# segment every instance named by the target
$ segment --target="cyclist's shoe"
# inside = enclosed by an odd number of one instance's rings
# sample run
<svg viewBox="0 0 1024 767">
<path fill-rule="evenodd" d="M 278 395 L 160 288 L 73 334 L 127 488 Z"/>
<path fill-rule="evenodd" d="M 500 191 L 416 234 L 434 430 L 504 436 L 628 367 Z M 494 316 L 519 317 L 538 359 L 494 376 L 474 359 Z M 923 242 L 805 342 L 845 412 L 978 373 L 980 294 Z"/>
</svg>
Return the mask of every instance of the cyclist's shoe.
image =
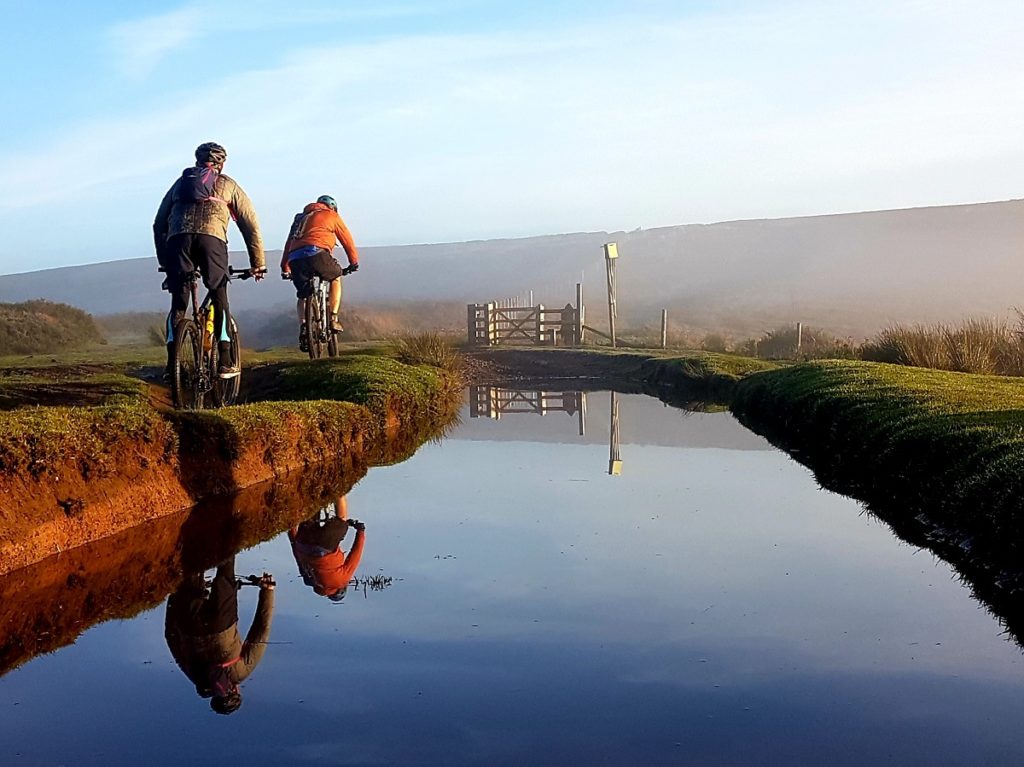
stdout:
<svg viewBox="0 0 1024 767">
<path fill-rule="evenodd" d="M 174 376 L 174 370 L 173 366 L 168 365 L 162 372 L 160 376 L 161 383 L 168 384 L 172 383 Z"/>
<path fill-rule="evenodd" d="M 218 368 L 218 377 L 222 379 L 230 379 L 239 376 L 241 371 L 240 367 L 236 364 L 221 364 Z"/>
<path fill-rule="evenodd" d="M 299 348 L 301 352 L 309 352 L 308 332 L 306 324 L 302 324 L 300 328 L 299 339 Z"/>
<path fill-rule="evenodd" d="M 342 324 L 339 320 L 337 315 L 331 315 L 331 330 L 336 333 L 341 333 L 344 329 Z"/>
</svg>

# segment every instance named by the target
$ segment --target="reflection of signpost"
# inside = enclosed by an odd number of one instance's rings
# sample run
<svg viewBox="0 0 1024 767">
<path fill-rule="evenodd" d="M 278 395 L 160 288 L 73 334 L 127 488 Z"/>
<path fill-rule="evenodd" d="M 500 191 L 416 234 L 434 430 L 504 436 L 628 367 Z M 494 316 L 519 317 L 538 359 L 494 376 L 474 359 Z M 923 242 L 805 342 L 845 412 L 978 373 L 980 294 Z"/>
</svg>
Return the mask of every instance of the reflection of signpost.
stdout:
<svg viewBox="0 0 1024 767">
<path fill-rule="evenodd" d="M 610 420 L 609 463 L 608 474 L 615 476 L 620 475 L 622 471 L 622 463 L 619 448 L 620 443 L 619 428 L 619 405 L 616 392 L 612 391 L 610 397 Z"/>
<path fill-rule="evenodd" d="M 496 387 L 472 386 L 470 390 L 470 418 L 486 417 L 497 420 L 506 415 L 530 414 L 543 415 L 552 412 L 563 412 L 578 416 L 579 436 L 585 436 L 586 408 L 586 394 L 582 392 L 553 392 L 509 389 Z"/>
<path fill-rule="evenodd" d="M 615 322 L 617 313 L 616 304 L 616 275 L 615 266 L 618 256 L 616 243 L 606 243 L 603 247 L 606 263 L 609 318 L 611 345 L 614 349 L 616 346 L 616 327 Z"/>
</svg>

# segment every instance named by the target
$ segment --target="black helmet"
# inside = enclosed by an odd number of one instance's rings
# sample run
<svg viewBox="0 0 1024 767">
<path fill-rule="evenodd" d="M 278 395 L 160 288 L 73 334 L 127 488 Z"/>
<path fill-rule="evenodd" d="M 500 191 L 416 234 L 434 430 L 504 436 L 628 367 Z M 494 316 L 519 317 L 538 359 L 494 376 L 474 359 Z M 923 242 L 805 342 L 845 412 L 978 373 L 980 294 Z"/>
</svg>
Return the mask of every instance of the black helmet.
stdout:
<svg viewBox="0 0 1024 767">
<path fill-rule="evenodd" d="M 214 142 L 207 142 L 198 146 L 195 151 L 195 155 L 197 163 L 203 165 L 209 163 L 217 166 L 221 166 L 226 162 L 227 154 L 224 147 Z"/>
</svg>

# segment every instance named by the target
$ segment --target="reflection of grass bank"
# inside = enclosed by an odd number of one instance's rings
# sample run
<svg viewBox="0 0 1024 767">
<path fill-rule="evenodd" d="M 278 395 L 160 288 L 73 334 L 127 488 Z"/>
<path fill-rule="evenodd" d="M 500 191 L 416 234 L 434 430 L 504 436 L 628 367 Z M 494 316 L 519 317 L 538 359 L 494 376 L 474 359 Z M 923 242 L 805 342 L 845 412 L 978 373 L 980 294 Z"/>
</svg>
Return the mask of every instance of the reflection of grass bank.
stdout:
<svg viewBox="0 0 1024 767">
<path fill-rule="evenodd" d="M 365 463 L 390 460 L 429 437 L 439 424 L 456 413 L 461 382 L 434 367 L 405 365 L 384 356 L 365 353 L 317 363 L 276 364 L 273 373 L 296 401 L 260 401 L 221 410 L 197 413 L 175 413 L 153 407 L 148 385 L 113 372 L 78 372 L 61 384 L 62 370 L 31 371 L 19 369 L 15 387 L 0 383 L 0 401 L 7 391 L 10 410 L 0 413 L 0 570 L 6 572 L 52 554 L 187 507 L 211 494 L 232 492 L 277 475 L 347 455 Z M 22 406 L 40 401 L 35 386 L 63 393 L 73 402 L 83 390 L 99 392 L 87 406 Z"/>
<path fill-rule="evenodd" d="M 540 352 L 543 369 L 556 376 L 587 375 L 587 388 L 618 386 L 623 379 L 676 405 L 709 396 L 728 405 L 743 423 L 785 449 L 810 468 L 825 487 L 860 499 L 903 539 L 928 548 L 955 566 L 1018 640 L 1024 636 L 1024 448 L 1024 380 L 948 372 L 860 361 L 818 361 L 781 367 L 726 355 L 575 352 Z M 522 365 L 539 353 L 530 350 L 489 352 L 481 356 L 495 365 L 497 377 L 507 379 L 531 369 Z"/>
<path fill-rule="evenodd" d="M 749 378 L 738 385 L 731 407 L 742 422 L 796 455 L 830 489 L 857 497 L 905 538 L 928 547 L 956 566 L 1016 633 L 1022 629 L 1024 522 L 1024 383 L 1017 379 L 956 373 L 863 362 L 828 361 L 805 364 Z"/>
</svg>

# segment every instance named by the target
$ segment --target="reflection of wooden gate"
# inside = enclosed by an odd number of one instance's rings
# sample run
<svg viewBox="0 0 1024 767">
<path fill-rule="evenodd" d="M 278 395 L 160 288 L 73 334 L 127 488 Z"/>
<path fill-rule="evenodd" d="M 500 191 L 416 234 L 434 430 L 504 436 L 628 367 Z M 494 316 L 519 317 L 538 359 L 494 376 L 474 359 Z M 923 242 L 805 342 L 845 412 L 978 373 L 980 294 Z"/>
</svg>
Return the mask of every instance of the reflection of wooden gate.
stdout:
<svg viewBox="0 0 1024 767">
<path fill-rule="evenodd" d="M 484 417 L 499 420 L 505 415 L 528 414 L 544 415 L 551 412 L 564 412 L 570 415 L 579 415 L 579 435 L 585 434 L 586 405 L 586 395 L 582 392 L 553 392 L 509 389 L 483 386 L 471 386 L 470 391 L 470 418 Z"/>
</svg>

